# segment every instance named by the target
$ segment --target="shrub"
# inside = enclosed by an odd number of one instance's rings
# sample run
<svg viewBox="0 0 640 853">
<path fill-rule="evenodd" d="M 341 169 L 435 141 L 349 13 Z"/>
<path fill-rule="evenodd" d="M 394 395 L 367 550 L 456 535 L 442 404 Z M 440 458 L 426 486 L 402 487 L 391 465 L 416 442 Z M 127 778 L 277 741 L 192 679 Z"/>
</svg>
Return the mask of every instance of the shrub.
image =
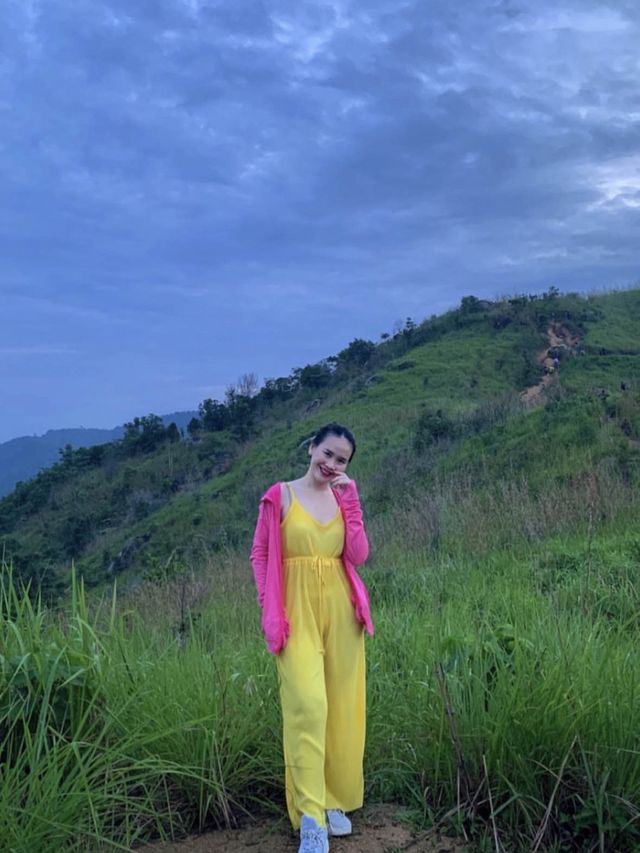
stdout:
<svg viewBox="0 0 640 853">
<path fill-rule="evenodd" d="M 414 438 L 414 447 L 417 452 L 421 452 L 435 442 L 443 439 L 454 438 L 457 433 L 457 427 L 455 422 L 445 414 L 442 409 L 433 410 L 429 409 L 425 409 L 418 418 Z"/>
</svg>

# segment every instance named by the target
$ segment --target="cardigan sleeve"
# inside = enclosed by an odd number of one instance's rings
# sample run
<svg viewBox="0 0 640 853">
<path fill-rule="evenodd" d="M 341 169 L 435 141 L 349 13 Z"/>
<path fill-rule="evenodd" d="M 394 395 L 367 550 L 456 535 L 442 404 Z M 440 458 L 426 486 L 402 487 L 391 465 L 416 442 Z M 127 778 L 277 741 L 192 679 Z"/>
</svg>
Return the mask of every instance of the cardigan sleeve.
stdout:
<svg viewBox="0 0 640 853">
<path fill-rule="evenodd" d="M 261 501 L 250 554 L 250 560 L 252 565 L 257 591 L 258 602 L 261 608 L 264 603 L 268 558 L 269 526 L 269 514 L 272 509 L 269 503 L 265 501 Z"/>
<path fill-rule="evenodd" d="M 369 545 L 364 527 L 362 511 L 356 484 L 353 480 L 341 491 L 341 501 L 344 513 L 346 527 L 345 538 L 344 557 L 355 566 L 361 565 L 367 558 L 369 551 Z"/>
</svg>

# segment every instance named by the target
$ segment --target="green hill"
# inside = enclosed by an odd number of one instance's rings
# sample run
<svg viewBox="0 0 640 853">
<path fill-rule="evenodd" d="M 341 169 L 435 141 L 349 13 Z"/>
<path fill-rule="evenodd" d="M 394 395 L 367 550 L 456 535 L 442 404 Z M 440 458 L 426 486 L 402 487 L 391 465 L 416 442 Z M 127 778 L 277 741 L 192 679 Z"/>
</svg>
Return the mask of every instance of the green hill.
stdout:
<svg viewBox="0 0 640 853">
<path fill-rule="evenodd" d="M 377 344 L 357 339 L 335 356 L 267 382 L 258 393 L 253 376 L 244 376 L 223 402 L 204 400 L 185 438 L 151 414 L 128 423 L 121 441 L 65 453 L 59 462 L 0 502 L 0 531 L 15 574 L 0 560 L 0 753 L 5 771 L 0 789 L 0 849 L 37 851 L 130 849 L 155 838 L 172 839 L 257 815 L 285 821 L 281 729 L 276 668 L 260 639 L 258 608 L 247 554 L 259 496 L 270 482 L 305 470 L 305 442 L 320 424 L 335 418 L 353 427 L 359 444 L 350 472 L 359 482 L 372 549 L 363 573 L 371 598 L 376 635 L 367 639 L 367 699 L 366 802 L 399 805 L 416 830 L 413 846 L 429 843 L 438 831 L 465 838 L 465 850 L 637 851 L 640 847 L 640 690 L 640 538 L 637 526 L 640 502 L 640 290 L 588 297 L 550 293 L 488 303 L 467 296 L 457 310 L 405 328 Z M 16 572 L 62 602 L 54 609 L 24 592 Z M 72 560 L 94 587 L 88 601 L 76 579 L 65 597 Z"/>
<path fill-rule="evenodd" d="M 335 419 L 352 426 L 360 445 L 353 469 L 368 508 L 376 518 L 394 510 L 407 494 L 434 495 L 453 480 L 469 482 L 478 499 L 497 484 L 526 478 L 535 495 L 604 464 L 625 478 L 637 478 L 640 455 L 640 290 L 585 297 L 551 291 L 540 297 L 521 297 L 490 303 L 466 296 L 458 309 L 420 323 L 408 320 L 402 330 L 376 344 L 356 339 L 338 355 L 293 371 L 291 376 L 268 380 L 258 392 L 250 376 L 228 394 L 224 402 L 204 400 L 185 440 L 152 415 L 133 420 L 122 439 L 94 447 L 67 451 L 57 463 L 0 501 L 0 531 L 6 554 L 22 577 L 32 579 L 52 595 L 64 588 L 72 560 L 90 584 L 99 585 L 126 571 L 128 577 L 199 567 L 210 553 L 248 544 L 260 492 L 275 478 L 292 476 L 303 469 L 306 456 L 298 449 L 320 424 Z M 559 341 L 559 366 L 552 376 L 544 373 L 543 358 L 551 343 Z M 521 400 L 526 388 L 534 396 L 527 404 Z"/>
</svg>

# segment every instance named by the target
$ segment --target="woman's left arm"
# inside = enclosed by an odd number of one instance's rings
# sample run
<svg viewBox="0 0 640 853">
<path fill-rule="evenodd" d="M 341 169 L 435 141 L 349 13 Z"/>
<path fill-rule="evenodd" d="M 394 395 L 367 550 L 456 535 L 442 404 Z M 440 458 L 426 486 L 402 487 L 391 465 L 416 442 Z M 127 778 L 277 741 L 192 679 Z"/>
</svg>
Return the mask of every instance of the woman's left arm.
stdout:
<svg viewBox="0 0 640 853">
<path fill-rule="evenodd" d="M 343 556 L 356 566 L 361 565 L 367 558 L 369 551 L 368 539 L 365 531 L 361 505 L 355 480 L 349 480 L 344 484 L 339 482 L 335 484 L 340 490 L 340 498 L 344 513 L 346 529 L 345 534 L 345 544 Z"/>
</svg>

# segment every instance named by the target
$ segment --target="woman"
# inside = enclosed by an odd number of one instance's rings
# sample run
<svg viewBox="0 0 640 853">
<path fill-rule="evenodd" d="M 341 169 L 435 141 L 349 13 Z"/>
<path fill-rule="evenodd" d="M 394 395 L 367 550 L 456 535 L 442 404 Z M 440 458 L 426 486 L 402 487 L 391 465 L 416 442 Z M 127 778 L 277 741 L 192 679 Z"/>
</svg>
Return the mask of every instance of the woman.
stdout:
<svg viewBox="0 0 640 853">
<path fill-rule="evenodd" d="M 276 655 L 282 707 L 287 809 L 294 829 L 300 828 L 300 853 L 328 853 L 328 835 L 350 835 L 352 825 L 344 813 L 361 807 L 363 799 L 363 760 L 365 729 L 365 691 L 364 630 L 373 635 L 367 592 L 355 568 L 367 558 L 368 546 L 356 484 L 345 473 L 357 447 L 351 431 L 334 422 L 320 429 L 309 446 L 309 467 L 304 476 L 289 483 L 276 483 L 262 496 L 251 556 L 262 615 L 262 627 L 269 650 Z"/>
</svg>

